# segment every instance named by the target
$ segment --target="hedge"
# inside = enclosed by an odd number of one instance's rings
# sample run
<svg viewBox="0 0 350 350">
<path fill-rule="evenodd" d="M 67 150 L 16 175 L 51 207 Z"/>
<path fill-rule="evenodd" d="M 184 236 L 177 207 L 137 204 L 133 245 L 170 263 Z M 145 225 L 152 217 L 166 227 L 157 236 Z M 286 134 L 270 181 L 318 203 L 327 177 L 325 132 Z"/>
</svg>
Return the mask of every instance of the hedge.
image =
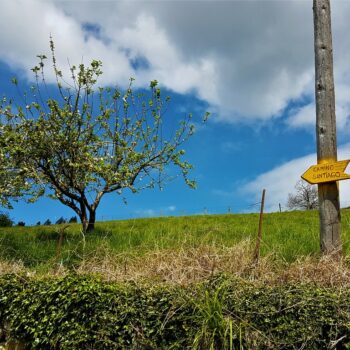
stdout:
<svg viewBox="0 0 350 350">
<path fill-rule="evenodd" d="M 58 278 L 37 279 L 11 275 L 0 277 L 0 325 L 7 338 L 20 340 L 29 349 L 160 349 L 306 349 L 350 349 L 350 290 L 320 287 L 308 284 L 258 285 L 223 275 L 214 276 L 210 280 L 186 286 L 144 282 L 109 283 L 92 276 L 80 276 L 74 275 Z"/>
</svg>

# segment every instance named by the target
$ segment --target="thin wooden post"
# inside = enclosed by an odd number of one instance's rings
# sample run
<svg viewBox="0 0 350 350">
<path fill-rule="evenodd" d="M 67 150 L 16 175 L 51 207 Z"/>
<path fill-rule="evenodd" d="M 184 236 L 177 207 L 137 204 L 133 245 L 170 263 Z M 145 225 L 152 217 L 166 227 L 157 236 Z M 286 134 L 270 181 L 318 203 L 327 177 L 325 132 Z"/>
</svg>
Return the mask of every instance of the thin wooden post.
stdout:
<svg viewBox="0 0 350 350">
<path fill-rule="evenodd" d="M 259 221 L 258 234 L 256 242 L 256 244 L 253 257 L 253 262 L 254 264 L 258 264 L 260 255 L 260 248 L 262 236 L 262 228 L 263 214 L 264 208 L 265 194 L 266 190 L 264 189 L 263 188 L 262 197 L 260 211 Z"/>
<path fill-rule="evenodd" d="M 317 160 L 318 164 L 337 161 L 336 126 L 334 81 L 333 74 L 333 59 L 330 0 L 313 0 L 314 28 L 315 73 L 316 120 L 317 152 Z M 333 254 L 341 251 L 341 245 L 340 234 L 341 236 L 339 193 L 337 182 L 318 184 L 319 207 L 320 219 L 320 246 L 322 254 Z"/>
</svg>

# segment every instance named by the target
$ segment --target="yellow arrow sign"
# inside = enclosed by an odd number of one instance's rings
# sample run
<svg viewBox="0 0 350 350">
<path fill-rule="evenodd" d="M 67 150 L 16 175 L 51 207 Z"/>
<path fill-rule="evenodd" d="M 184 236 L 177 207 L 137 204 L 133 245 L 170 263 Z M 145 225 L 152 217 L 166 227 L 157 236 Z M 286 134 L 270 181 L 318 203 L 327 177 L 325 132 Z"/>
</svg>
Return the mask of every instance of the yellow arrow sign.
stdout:
<svg viewBox="0 0 350 350">
<path fill-rule="evenodd" d="M 350 179 L 350 175 L 344 172 L 346 168 L 350 161 L 350 160 L 345 160 L 334 162 L 325 163 L 311 166 L 301 177 L 305 180 L 311 184 L 317 184 L 321 183 L 332 182 L 341 180 Z"/>
</svg>

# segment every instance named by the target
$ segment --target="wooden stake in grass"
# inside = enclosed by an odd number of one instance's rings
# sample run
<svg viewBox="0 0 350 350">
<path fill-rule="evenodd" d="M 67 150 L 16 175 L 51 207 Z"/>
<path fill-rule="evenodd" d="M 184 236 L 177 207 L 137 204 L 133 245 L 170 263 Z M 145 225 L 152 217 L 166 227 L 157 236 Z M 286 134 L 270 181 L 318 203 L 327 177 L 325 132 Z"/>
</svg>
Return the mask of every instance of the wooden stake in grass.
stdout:
<svg viewBox="0 0 350 350">
<path fill-rule="evenodd" d="M 262 224 L 264 207 L 265 195 L 266 190 L 264 189 L 263 188 L 262 196 L 260 212 L 259 220 L 258 235 L 257 237 L 256 244 L 253 257 L 253 262 L 254 264 L 258 264 L 260 255 L 260 249 L 262 234 Z"/>
<path fill-rule="evenodd" d="M 336 126 L 334 81 L 333 74 L 333 58 L 331 25 L 330 0 L 313 0 L 314 28 L 315 71 L 316 122 L 317 148 L 317 162 L 320 164 L 337 161 Z M 318 187 L 320 222 L 320 246 L 322 254 L 333 254 L 341 251 L 341 245 L 340 236 L 341 232 L 340 221 L 340 214 L 339 193 L 337 181 L 336 182 L 320 183 Z"/>
</svg>

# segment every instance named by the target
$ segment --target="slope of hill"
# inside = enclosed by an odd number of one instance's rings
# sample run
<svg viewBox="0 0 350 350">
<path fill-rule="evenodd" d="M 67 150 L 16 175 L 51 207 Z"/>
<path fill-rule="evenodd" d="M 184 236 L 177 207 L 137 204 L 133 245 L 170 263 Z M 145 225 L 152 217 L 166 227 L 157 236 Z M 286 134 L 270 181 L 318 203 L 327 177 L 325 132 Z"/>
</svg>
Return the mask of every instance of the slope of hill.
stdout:
<svg viewBox="0 0 350 350">
<path fill-rule="evenodd" d="M 251 263 L 252 253 L 256 238 L 259 218 L 258 214 L 231 214 L 227 215 L 206 215 L 182 217 L 167 217 L 105 222 L 98 223 L 94 233 L 83 236 L 79 224 L 27 227 L 2 228 L 0 232 L 0 258 L 3 272 L 19 268 L 24 268 L 33 271 L 46 273 L 53 270 L 73 269 L 82 272 L 87 271 L 111 275 L 115 278 L 133 278 L 137 276 L 157 276 L 162 279 L 179 280 L 196 279 L 217 271 L 236 272 L 243 273 Z M 260 268 L 269 271 L 273 265 L 283 269 L 287 266 L 319 257 L 318 211 L 294 212 L 264 214 Z M 350 221 L 350 210 L 342 210 L 344 252 L 345 258 L 349 253 Z"/>
</svg>

